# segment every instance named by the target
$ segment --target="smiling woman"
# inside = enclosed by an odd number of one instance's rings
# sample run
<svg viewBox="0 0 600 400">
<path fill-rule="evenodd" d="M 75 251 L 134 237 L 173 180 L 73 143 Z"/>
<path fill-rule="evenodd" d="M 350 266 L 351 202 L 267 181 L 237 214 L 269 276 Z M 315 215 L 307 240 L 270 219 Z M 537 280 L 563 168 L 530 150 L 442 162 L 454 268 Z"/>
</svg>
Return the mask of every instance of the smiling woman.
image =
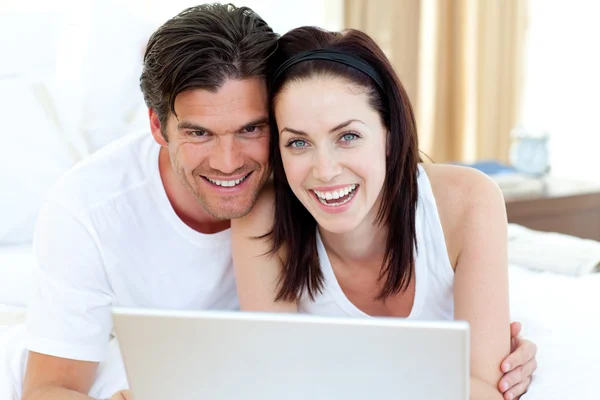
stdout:
<svg viewBox="0 0 600 400">
<path fill-rule="evenodd" d="M 365 33 L 352 30 L 338 34 L 306 27 L 293 30 L 282 37 L 274 57 L 269 89 L 271 104 L 271 162 L 273 170 L 273 185 L 262 193 L 256 205 L 248 215 L 232 222 L 233 254 L 240 305 L 247 310 L 278 311 L 363 317 L 383 316 L 428 320 L 459 319 L 469 321 L 471 332 L 471 398 L 503 398 L 497 386 L 502 374 L 499 367 L 510 346 L 508 303 L 506 217 L 501 193 L 493 182 L 475 170 L 453 166 L 422 164 L 419 155 L 415 120 L 407 94 L 383 52 Z"/>
<path fill-rule="evenodd" d="M 378 113 L 369 107 L 364 107 L 369 101 L 369 95 L 351 82 L 322 76 L 307 80 L 290 82 L 278 95 L 274 105 L 276 119 L 280 128 L 279 147 L 283 166 L 290 189 L 319 225 L 328 231 L 340 233 L 358 228 L 361 223 L 370 223 L 366 215 L 375 209 L 374 205 L 378 200 L 386 176 L 386 130 Z M 352 209 L 352 217 L 338 218 L 337 214 Z M 354 118 L 346 120 L 349 115 Z"/>
</svg>

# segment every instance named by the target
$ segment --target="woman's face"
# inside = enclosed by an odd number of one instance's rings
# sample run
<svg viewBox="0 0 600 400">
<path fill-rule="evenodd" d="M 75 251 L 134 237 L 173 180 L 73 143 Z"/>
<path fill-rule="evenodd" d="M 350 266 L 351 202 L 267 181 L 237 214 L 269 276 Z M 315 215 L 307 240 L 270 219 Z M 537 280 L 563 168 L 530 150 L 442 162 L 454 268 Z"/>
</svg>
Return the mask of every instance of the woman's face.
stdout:
<svg viewBox="0 0 600 400">
<path fill-rule="evenodd" d="M 339 78 L 325 77 L 313 77 L 308 79 L 288 83 L 278 96 L 275 103 L 275 115 L 279 132 L 279 143 L 284 169 L 292 191 L 313 216 L 322 228 L 333 233 L 342 233 L 352 231 L 369 215 L 375 216 L 379 206 L 379 198 L 385 178 L 387 132 L 377 112 L 370 106 L 366 90 Z"/>
</svg>

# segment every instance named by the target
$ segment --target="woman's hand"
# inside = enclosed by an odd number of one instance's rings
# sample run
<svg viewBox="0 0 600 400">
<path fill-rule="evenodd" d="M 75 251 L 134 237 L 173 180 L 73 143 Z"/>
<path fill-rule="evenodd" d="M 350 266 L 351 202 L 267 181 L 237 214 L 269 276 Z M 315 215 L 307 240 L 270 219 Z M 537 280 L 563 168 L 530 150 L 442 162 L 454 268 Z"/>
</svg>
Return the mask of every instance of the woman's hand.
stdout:
<svg viewBox="0 0 600 400">
<path fill-rule="evenodd" d="M 129 390 L 124 390 L 116 393 L 112 396 L 110 400 L 133 400 L 133 399 Z"/>
<path fill-rule="evenodd" d="M 511 400 L 516 399 L 527 392 L 532 379 L 533 374 L 537 368 L 537 359 L 536 361 L 537 346 L 532 342 L 520 336 L 522 325 L 518 322 L 511 323 L 511 354 L 504 359 L 501 365 L 501 369 L 504 374 L 498 385 L 500 392 L 503 393 L 505 400 Z"/>
</svg>

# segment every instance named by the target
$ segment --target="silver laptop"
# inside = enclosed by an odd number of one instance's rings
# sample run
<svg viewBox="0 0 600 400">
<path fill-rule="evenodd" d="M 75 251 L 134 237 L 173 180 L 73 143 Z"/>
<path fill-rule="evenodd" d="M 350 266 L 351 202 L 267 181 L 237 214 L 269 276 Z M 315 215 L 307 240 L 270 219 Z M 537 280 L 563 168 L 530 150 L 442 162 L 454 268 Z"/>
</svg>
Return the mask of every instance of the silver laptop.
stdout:
<svg viewBox="0 0 600 400">
<path fill-rule="evenodd" d="M 201 311 L 197 312 L 165 311 L 115 308 L 113 318 L 131 389 L 135 400 L 196 399 L 284 400 L 328 399 L 356 400 L 373 399 L 426 399 L 467 400 L 469 396 L 469 330 L 466 321 L 422 322 L 388 318 L 346 318 L 285 314 Z"/>
</svg>

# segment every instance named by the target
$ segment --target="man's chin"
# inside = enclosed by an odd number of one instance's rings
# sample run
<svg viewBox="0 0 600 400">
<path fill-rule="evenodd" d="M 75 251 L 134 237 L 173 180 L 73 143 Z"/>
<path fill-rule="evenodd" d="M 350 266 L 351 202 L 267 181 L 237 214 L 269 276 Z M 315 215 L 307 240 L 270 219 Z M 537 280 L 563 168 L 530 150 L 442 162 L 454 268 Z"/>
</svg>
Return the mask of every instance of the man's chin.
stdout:
<svg viewBox="0 0 600 400">
<path fill-rule="evenodd" d="M 246 183 L 246 187 L 236 193 L 229 193 L 216 190 L 208 190 L 200 192 L 201 196 L 197 196 L 198 200 L 209 214 L 216 219 L 223 220 L 229 220 L 243 217 L 251 211 L 258 198 L 264 182 L 259 185 L 250 180 L 259 178 L 253 172 Z"/>
<path fill-rule="evenodd" d="M 224 205 L 223 204 L 213 207 L 205 207 L 206 211 L 212 216 L 216 219 L 223 220 L 229 220 L 234 219 L 241 218 L 247 215 L 252 209 L 254 202 L 249 203 L 251 204 L 230 205 L 232 206 Z"/>
<path fill-rule="evenodd" d="M 209 213 L 216 219 L 221 220 L 232 220 L 244 217 L 248 214 L 250 210 L 241 212 L 236 210 L 233 210 L 229 211 L 213 213 Z"/>
</svg>

